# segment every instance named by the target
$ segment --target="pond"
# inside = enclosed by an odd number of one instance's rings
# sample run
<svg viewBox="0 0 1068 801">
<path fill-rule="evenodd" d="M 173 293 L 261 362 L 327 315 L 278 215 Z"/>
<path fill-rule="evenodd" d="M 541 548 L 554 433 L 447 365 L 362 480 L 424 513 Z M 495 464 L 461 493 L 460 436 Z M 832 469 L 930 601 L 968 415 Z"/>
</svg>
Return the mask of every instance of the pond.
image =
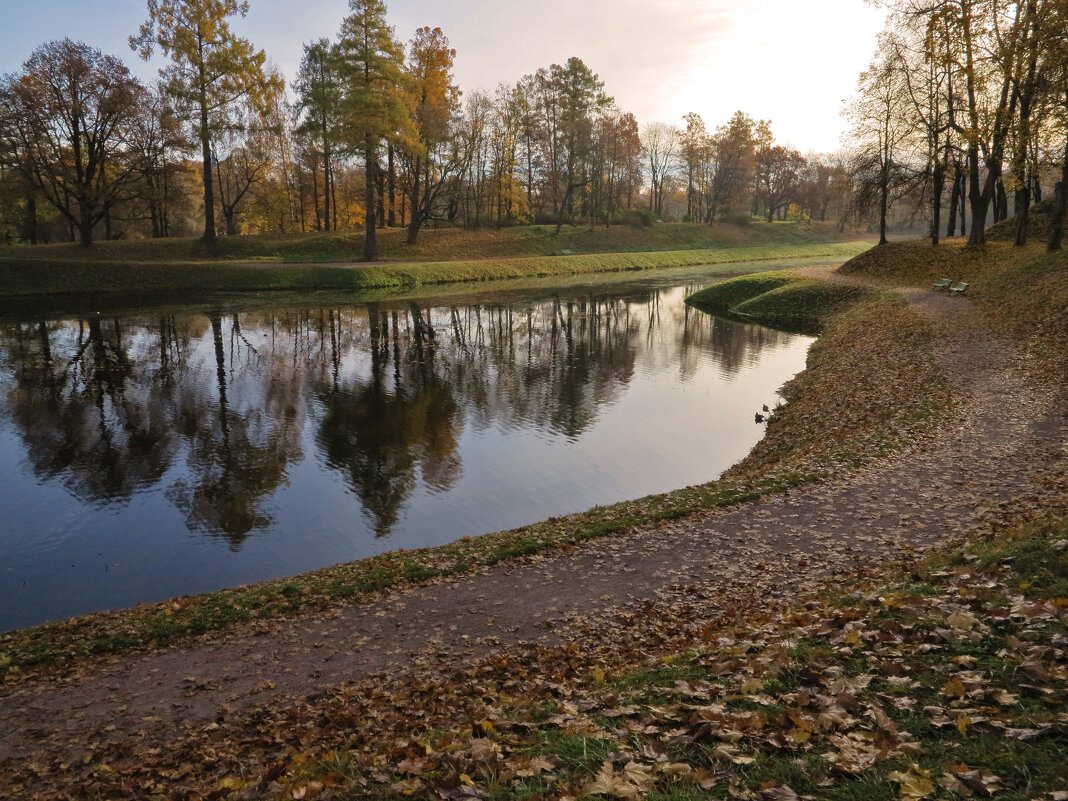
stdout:
<svg viewBox="0 0 1068 801">
<path fill-rule="evenodd" d="M 714 479 L 747 453 L 764 432 L 753 417 L 803 365 L 811 338 L 712 317 L 684 305 L 686 295 L 720 278 L 666 277 L 555 288 L 361 302 L 334 296 L 285 298 L 220 297 L 201 303 L 103 311 L 18 313 L 0 320 L 0 631 L 83 613 L 287 575 L 396 549 L 422 547 Z"/>
</svg>

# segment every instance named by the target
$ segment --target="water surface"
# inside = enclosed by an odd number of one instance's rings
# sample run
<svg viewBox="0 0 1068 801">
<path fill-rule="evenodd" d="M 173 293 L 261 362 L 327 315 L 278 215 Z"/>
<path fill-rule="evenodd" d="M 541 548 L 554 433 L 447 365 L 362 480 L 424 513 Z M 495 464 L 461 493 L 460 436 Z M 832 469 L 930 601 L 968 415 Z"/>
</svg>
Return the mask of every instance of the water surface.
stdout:
<svg viewBox="0 0 1068 801">
<path fill-rule="evenodd" d="M 810 338 L 715 318 L 684 306 L 683 298 L 713 279 L 644 279 L 634 282 L 454 297 L 358 303 L 325 297 L 288 303 L 237 295 L 189 306 L 58 315 L 23 314 L 0 325 L 0 631 L 86 612 L 286 575 L 400 548 L 422 547 L 709 480 L 743 457 L 763 433 L 752 417 L 803 364 Z"/>
</svg>

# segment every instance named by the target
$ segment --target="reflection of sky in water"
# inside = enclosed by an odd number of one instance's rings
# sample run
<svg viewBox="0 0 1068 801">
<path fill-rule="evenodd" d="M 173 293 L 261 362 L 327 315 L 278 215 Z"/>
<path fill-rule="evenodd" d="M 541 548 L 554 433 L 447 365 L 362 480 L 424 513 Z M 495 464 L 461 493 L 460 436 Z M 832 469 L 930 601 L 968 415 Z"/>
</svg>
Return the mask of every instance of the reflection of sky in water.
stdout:
<svg viewBox="0 0 1068 801">
<path fill-rule="evenodd" d="M 223 306 L 198 313 L 163 311 L 7 325 L 0 332 L 0 468 L 6 478 L 0 508 L 0 629 L 87 611 L 289 574 L 401 547 L 420 547 L 713 479 L 747 452 L 762 433 L 752 416 L 803 363 L 810 339 L 712 318 L 683 305 L 693 287 L 616 286 L 564 289 L 554 298 L 515 295 L 431 306 L 402 302 L 357 306 L 230 312 Z"/>
</svg>

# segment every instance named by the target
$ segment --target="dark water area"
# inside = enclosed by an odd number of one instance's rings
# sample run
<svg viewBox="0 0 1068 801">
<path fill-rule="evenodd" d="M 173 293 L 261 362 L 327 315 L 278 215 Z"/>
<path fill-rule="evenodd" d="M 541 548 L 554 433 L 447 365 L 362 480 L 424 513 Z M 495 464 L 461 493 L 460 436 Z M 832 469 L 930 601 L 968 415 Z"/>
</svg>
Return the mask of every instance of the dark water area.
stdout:
<svg viewBox="0 0 1068 801">
<path fill-rule="evenodd" d="M 716 318 L 685 306 L 684 297 L 716 279 L 691 277 L 452 297 L 358 302 L 330 297 L 289 301 L 222 297 L 196 305 L 82 313 L 6 315 L 0 326 L 0 630 L 146 601 L 288 575 L 400 548 L 428 546 L 713 479 L 747 453 L 764 432 L 753 417 L 803 365 L 811 338 Z"/>
</svg>

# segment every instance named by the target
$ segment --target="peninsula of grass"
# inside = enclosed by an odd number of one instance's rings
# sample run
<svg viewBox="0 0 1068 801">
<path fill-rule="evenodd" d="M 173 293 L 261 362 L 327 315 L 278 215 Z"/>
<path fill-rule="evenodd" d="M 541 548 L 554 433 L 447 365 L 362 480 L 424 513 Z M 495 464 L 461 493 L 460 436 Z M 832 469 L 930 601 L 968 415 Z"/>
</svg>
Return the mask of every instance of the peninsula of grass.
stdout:
<svg viewBox="0 0 1068 801">
<path fill-rule="evenodd" d="M 787 270 L 742 276 L 711 286 L 690 296 L 687 303 L 710 312 L 759 321 L 772 325 L 806 331 L 818 331 L 822 321 L 872 296 L 873 292 L 867 288 L 828 282 L 800 276 Z"/>
<path fill-rule="evenodd" d="M 626 228 L 585 230 L 554 239 L 544 227 L 481 232 L 439 231 L 414 248 L 399 244 L 398 231 L 384 232 L 383 262 L 365 263 L 354 261 L 358 243 L 349 234 L 307 235 L 288 237 L 233 237 L 208 248 L 197 240 L 157 240 L 145 242 L 105 242 L 87 249 L 71 245 L 14 248 L 0 252 L 0 297 L 227 291 L 328 290 L 360 291 L 412 287 L 447 283 L 745 263 L 816 257 L 839 260 L 858 254 L 868 247 L 867 241 L 844 241 L 832 229 L 804 224 L 733 226 L 704 226 L 673 224 L 637 231 Z"/>
</svg>

